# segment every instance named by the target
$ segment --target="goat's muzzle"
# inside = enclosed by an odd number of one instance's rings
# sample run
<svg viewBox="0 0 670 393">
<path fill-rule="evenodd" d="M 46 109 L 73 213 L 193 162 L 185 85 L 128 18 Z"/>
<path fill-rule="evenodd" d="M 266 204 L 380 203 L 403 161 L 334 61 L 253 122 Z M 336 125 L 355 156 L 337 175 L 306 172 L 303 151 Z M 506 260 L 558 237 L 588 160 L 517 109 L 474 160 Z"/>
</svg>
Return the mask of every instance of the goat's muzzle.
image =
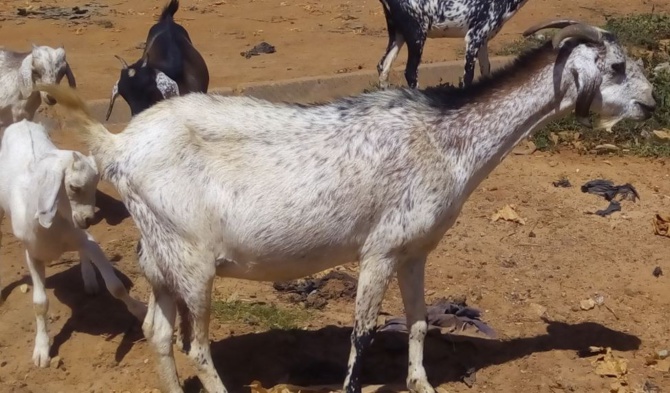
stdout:
<svg viewBox="0 0 670 393">
<path fill-rule="evenodd" d="M 650 118 L 651 118 L 657 107 L 656 103 L 655 101 L 650 103 L 644 103 L 636 100 L 636 104 L 641 108 L 644 115 L 644 119 L 646 120 Z"/>
</svg>

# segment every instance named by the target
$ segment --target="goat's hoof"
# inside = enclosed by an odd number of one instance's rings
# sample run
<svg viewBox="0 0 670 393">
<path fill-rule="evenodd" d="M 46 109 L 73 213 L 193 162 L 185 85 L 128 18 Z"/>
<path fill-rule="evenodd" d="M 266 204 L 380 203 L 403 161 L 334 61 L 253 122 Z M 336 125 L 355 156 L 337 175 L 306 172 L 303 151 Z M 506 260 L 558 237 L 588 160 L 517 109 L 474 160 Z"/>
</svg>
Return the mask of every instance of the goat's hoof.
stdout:
<svg viewBox="0 0 670 393">
<path fill-rule="evenodd" d="M 47 345 L 47 347 L 38 347 L 36 346 L 33 353 L 33 361 L 36 366 L 43 368 L 49 367 L 50 363 L 49 349 Z"/>
<path fill-rule="evenodd" d="M 408 379 L 407 384 L 408 390 L 413 393 L 435 393 L 434 389 L 426 379 Z"/>
</svg>

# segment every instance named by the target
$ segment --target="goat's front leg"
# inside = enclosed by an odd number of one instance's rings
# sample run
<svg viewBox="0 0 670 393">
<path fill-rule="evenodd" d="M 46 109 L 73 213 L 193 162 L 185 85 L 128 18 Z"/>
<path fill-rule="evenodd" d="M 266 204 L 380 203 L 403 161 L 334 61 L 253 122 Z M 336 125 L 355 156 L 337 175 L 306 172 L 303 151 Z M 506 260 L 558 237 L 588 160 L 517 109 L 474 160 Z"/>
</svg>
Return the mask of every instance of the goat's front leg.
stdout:
<svg viewBox="0 0 670 393">
<path fill-rule="evenodd" d="M 209 336 L 209 329 L 212 286 L 215 272 L 210 273 L 202 272 L 198 275 L 191 276 L 188 293 L 183 298 L 184 304 L 178 308 L 183 327 L 182 332 L 184 336 L 184 347 L 190 358 L 206 391 L 210 393 L 226 393 L 227 391 L 220 378 L 214 366 L 210 351 Z M 190 344 L 186 345 L 190 338 Z"/>
<path fill-rule="evenodd" d="M 50 346 L 50 342 L 47 330 L 47 323 L 46 318 L 49 302 L 45 290 L 45 262 L 33 259 L 27 251 L 25 253 L 27 265 L 30 273 L 33 285 L 33 301 L 36 320 L 36 332 L 35 345 L 33 355 L 34 364 L 40 367 L 48 367 L 50 360 L 49 352 Z"/>
<path fill-rule="evenodd" d="M 86 293 L 92 295 L 99 293 L 99 287 L 95 271 L 90 259 L 85 252 L 79 252 L 80 261 L 80 265 L 84 287 Z"/>
<path fill-rule="evenodd" d="M 349 393 L 361 393 L 362 356 L 365 350 L 371 343 L 376 326 L 376 320 L 379 313 L 385 292 L 396 268 L 396 258 L 375 256 L 362 259 L 356 299 L 354 328 L 351 337 L 351 347 L 346 378 L 344 384 L 344 392 Z"/>
<path fill-rule="evenodd" d="M 398 267 L 397 278 L 405 310 L 409 336 L 408 370 L 407 381 L 407 386 L 410 391 L 416 393 L 433 393 L 434 389 L 428 381 L 423 362 L 424 343 L 427 330 L 426 308 L 424 296 L 424 280 L 426 256 L 405 261 Z"/>
<path fill-rule="evenodd" d="M 131 297 L 128 293 L 124 285 L 116 275 L 111 264 L 91 235 L 85 232 L 86 236 L 84 246 L 81 252 L 89 258 L 100 272 L 102 277 L 109 292 L 116 298 L 124 302 L 128 309 L 138 320 L 143 321 L 146 315 L 147 311 L 145 304 Z"/>
<path fill-rule="evenodd" d="M 383 90 L 389 86 L 388 79 L 389 74 L 392 64 L 395 60 L 404 43 L 404 37 L 397 29 L 388 11 L 385 6 L 383 8 L 387 25 L 388 41 L 387 47 L 385 52 L 378 63 L 377 68 L 379 79 L 379 85 Z"/>
</svg>

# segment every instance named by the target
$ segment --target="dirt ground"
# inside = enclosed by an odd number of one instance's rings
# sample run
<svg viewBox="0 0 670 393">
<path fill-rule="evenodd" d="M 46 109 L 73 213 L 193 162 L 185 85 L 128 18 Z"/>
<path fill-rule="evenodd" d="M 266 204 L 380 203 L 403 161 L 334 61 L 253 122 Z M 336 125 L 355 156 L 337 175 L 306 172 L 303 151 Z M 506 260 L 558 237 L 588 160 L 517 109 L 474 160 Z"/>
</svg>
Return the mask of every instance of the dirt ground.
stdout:
<svg viewBox="0 0 670 393">
<path fill-rule="evenodd" d="M 580 357 L 578 352 L 592 346 L 611 347 L 615 357 L 627 361 L 627 374 L 622 377 L 633 392 L 653 392 L 652 385 L 670 392 L 670 374 L 660 365 L 647 365 L 646 357 L 670 347 L 670 261 L 666 254 L 670 239 L 653 235 L 652 220 L 657 213 L 670 214 L 670 172 L 666 160 L 581 156 L 566 152 L 555 154 L 511 155 L 468 200 L 458 221 L 430 257 L 427 269 L 427 302 L 451 295 L 466 296 L 469 305 L 484 311 L 483 319 L 501 334 L 500 341 L 472 340 L 457 343 L 439 336 L 427 339 L 425 362 L 431 382 L 453 392 L 607 392 L 616 378 L 598 375 L 594 356 Z M 0 274 L 5 302 L 0 308 L 0 392 L 145 392 L 159 387 L 154 357 L 138 326 L 122 304 L 105 292 L 97 296 L 85 296 L 76 255 L 68 254 L 47 268 L 52 354 L 62 357 L 59 368 L 37 369 L 31 360 L 35 329 L 30 283 L 21 248 L 4 222 Z M 209 65 L 212 88 L 236 83 L 329 74 L 357 69 L 373 69 L 387 44 L 383 18 L 378 0 L 344 1 L 184 0 L 176 19 L 185 26 Z M 265 387 L 287 382 L 306 385 L 342 383 L 344 377 L 354 303 L 343 298 L 332 300 L 298 331 L 267 330 L 244 323 L 222 323 L 213 318 L 210 335 L 216 366 L 231 391 L 249 391 L 244 386 L 258 379 Z M 88 98 L 107 98 L 120 69 L 114 53 L 133 62 L 141 53 L 140 44 L 164 3 L 144 0 L 90 3 L 91 19 L 45 19 L 16 16 L 17 8 L 56 5 L 55 1 L 5 1 L 0 4 L 0 44 L 15 50 L 28 50 L 31 43 L 65 46 L 82 94 Z M 569 17 L 599 23 L 608 15 L 635 12 L 670 12 L 667 1 L 582 0 L 530 0 L 491 44 L 492 51 L 513 40 L 532 23 L 548 17 Z M 112 197 L 103 201 L 102 220 L 90 229 L 137 298 L 147 300 L 148 287 L 138 269 L 135 253 L 138 232 L 108 183 L 99 188 Z M 406 373 L 406 335 L 383 334 L 375 342 L 365 364 L 364 383 L 402 387 Z M 603 198 L 580 192 L 579 185 L 594 178 L 608 178 L 618 184 L 632 182 L 641 194 L 640 202 L 622 202 L 622 211 L 605 218 L 585 213 L 607 207 Z M 290 310 L 299 306 L 284 300 L 270 284 L 217 279 L 214 298 L 224 300 L 233 298 L 269 302 Z M 462 39 L 429 40 L 425 50 L 424 63 L 462 58 Z M 199 391 L 195 373 L 182 353 L 176 353 L 180 375 L 189 391 Z M 491 222 L 491 215 L 511 203 L 526 223 Z M 384 311 L 396 315 L 403 314 L 397 284 L 393 283 L 384 303 Z M 239 54 L 264 40 L 275 46 L 278 52 L 246 59 Z M 57 130 L 55 142 L 65 148 L 81 148 L 77 141 Z M 460 380 L 470 366 L 477 370 L 473 389 Z M 582 311 L 580 301 L 602 296 L 603 304 Z M 566 175 L 574 187 L 557 189 L 551 183 Z M 85 5 L 72 0 L 60 0 L 58 6 Z M 658 266 L 667 274 L 656 277 L 651 272 Z M 404 49 L 394 65 L 404 65 Z M 28 293 L 19 290 L 27 282 Z"/>
</svg>

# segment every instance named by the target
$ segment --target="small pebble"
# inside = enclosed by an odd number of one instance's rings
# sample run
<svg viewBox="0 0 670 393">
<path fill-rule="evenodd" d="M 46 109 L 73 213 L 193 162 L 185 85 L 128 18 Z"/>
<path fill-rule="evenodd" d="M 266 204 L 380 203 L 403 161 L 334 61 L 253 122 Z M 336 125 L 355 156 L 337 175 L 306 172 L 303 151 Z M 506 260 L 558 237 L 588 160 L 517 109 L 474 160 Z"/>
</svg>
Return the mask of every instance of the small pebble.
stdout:
<svg viewBox="0 0 670 393">
<path fill-rule="evenodd" d="M 664 359 L 668 357 L 670 355 L 668 350 L 661 350 L 657 352 L 657 355 L 659 359 Z"/>
<path fill-rule="evenodd" d="M 29 286 L 26 284 L 22 284 L 19 286 L 19 290 L 23 293 L 25 294 L 26 293 L 29 291 Z"/>
<path fill-rule="evenodd" d="M 592 299 L 585 299 L 580 302 L 580 308 L 583 310 L 589 310 L 593 309 L 596 305 L 596 302 Z"/>
</svg>

